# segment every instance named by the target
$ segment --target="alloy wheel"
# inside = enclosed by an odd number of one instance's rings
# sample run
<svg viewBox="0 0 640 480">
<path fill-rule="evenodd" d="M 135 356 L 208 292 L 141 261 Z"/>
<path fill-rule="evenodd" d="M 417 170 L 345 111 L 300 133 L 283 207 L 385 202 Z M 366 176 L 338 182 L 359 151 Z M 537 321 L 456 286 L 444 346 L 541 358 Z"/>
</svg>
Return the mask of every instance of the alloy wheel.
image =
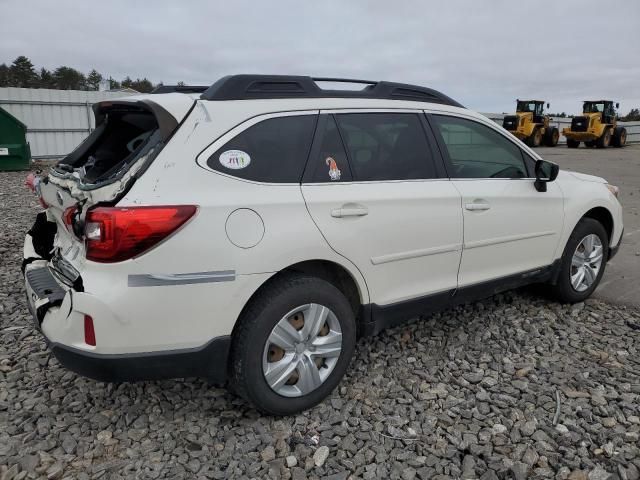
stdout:
<svg viewBox="0 0 640 480">
<path fill-rule="evenodd" d="M 570 272 L 571 278 L 571 285 L 575 291 L 582 292 L 590 288 L 596 280 L 602 266 L 604 249 L 600 238 L 594 234 L 589 234 L 580 241 L 573 255 L 572 259 Z"/>
</svg>

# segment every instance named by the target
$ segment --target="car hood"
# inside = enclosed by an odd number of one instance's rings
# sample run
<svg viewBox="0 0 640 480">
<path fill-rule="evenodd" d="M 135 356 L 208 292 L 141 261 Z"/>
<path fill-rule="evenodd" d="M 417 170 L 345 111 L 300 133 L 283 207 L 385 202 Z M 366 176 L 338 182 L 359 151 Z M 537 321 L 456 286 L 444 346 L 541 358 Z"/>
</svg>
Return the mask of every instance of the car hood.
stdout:
<svg viewBox="0 0 640 480">
<path fill-rule="evenodd" d="M 570 171 L 565 171 L 563 172 L 574 177 L 578 179 L 579 180 L 597 183 L 607 183 L 607 181 L 603 178 L 591 175 Z"/>
</svg>

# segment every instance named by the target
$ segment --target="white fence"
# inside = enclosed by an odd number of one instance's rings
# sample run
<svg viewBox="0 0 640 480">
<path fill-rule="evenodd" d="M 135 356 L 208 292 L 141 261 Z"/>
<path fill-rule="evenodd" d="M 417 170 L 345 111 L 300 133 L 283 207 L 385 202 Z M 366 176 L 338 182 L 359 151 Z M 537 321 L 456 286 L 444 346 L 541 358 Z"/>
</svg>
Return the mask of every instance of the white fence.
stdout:
<svg viewBox="0 0 640 480">
<path fill-rule="evenodd" d="M 627 143 L 640 143 L 640 124 L 639 120 L 634 122 L 618 122 L 618 125 L 626 127 L 627 132 Z M 552 118 L 550 123 L 558 127 L 560 134 L 559 144 L 566 144 L 566 138 L 562 134 L 562 129 L 571 126 L 571 118 Z M 482 113 L 484 115 L 500 125 L 502 125 L 504 117 L 509 114 Z"/>
<path fill-rule="evenodd" d="M 27 138 L 30 144 L 33 159 L 55 159 L 63 157 L 70 152 L 87 137 L 94 127 L 92 104 L 96 102 L 131 95 L 127 92 L 81 91 L 16 88 L 0 88 L 0 106 L 27 125 Z M 627 128 L 628 143 L 640 143 L 640 122 L 619 122 Z M 561 130 L 572 122 L 570 118 L 557 118 L 552 121 Z M 505 114 L 486 113 L 484 115 L 501 125 Z M 559 143 L 565 143 L 565 139 L 561 135 Z"/>
<path fill-rule="evenodd" d="M 92 106 L 95 102 L 123 97 L 132 94 L 125 92 L 84 91 L 41 89 L 15 88 L 0 88 L 0 106 L 17 118 L 27 126 L 27 139 L 30 144 L 33 159 L 54 159 L 64 157 L 86 138 L 95 127 Z"/>
</svg>

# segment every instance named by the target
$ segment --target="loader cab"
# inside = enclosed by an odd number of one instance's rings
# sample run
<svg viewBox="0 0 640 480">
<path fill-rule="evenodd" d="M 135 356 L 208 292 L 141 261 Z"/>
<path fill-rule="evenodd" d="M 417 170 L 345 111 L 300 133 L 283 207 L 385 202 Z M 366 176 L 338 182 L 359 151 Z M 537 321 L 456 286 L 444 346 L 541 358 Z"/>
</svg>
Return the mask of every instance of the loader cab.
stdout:
<svg viewBox="0 0 640 480">
<path fill-rule="evenodd" d="M 600 100 L 598 101 L 585 101 L 583 105 L 583 113 L 587 114 L 591 114 L 598 113 L 602 114 L 601 118 L 602 123 L 607 124 L 611 124 L 615 122 L 616 116 L 616 112 L 613 101 Z"/>
<path fill-rule="evenodd" d="M 517 100 L 517 113 L 533 113 L 533 123 L 544 123 L 544 102 L 535 100 Z"/>
</svg>

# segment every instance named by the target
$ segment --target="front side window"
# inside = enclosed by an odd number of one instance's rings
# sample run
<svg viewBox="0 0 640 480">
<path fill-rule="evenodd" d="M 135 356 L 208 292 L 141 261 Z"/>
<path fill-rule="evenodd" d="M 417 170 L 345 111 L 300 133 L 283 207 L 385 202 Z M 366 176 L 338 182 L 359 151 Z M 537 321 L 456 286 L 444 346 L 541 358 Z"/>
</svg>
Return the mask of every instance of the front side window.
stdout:
<svg viewBox="0 0 640 480">
<path fill-rule="evenodd" d="M 449 159 L 449 173 L 451 178 L 524 178 L 528 177 L 521 151 L 516 145 L 494 130 L 478 122 L 457 117 L 438 115 L 433 115 L 435 127 L 446 147 Z"/>
<path fill-rule="evenodd" d="M 337 122 L 348 153 L 354 181 L 367 181 L 428 179 L 436 177 L 431 151 L 421 122 L 418 114 L 408 113 L 350 113 L 336 115 Z"/>
<path fill-rule="evenodd" d="M 229 141 L 208 158 L 207 165 L 214 170 L 244 179 L 261 182 L 276 183 L 299 183 L 309 152 L 316 121 L 318 115 L 297 115 L 272 118 L 264 120 L 248 128 Z"/>
</svg>

